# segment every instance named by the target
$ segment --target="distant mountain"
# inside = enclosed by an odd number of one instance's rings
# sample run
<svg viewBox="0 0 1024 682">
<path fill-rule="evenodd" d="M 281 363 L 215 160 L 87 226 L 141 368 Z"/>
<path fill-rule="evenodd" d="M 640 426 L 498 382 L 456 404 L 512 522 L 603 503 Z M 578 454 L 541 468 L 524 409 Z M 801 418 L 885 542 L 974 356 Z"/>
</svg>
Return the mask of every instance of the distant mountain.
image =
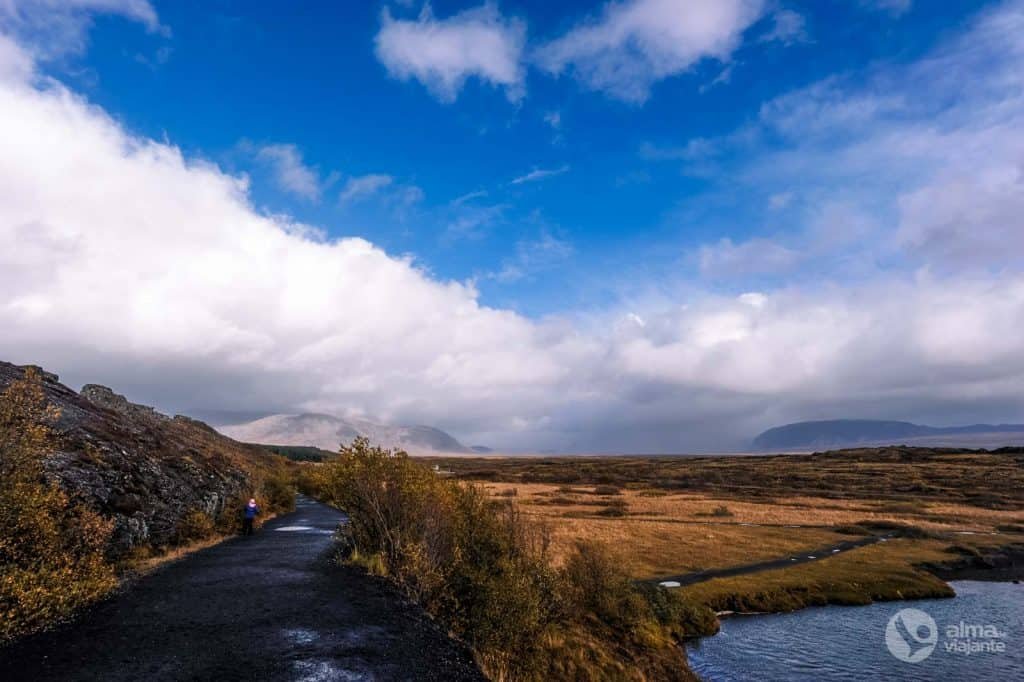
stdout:
<svg viewBox="0 0 1024 682">
<path fill-rule="evenodd" d="M 843 419 L 836 420 L 799 422 L 768 429 L 756 437 L 753 442 L 754 448 L 760 450 L 803 449 L 822 449 L 856 445 L 907 444 L 939 446 L 944 445 L 960 447 L 986 447 L 1024 443 L 1024 424 L 980 424 L 950 427 L 934 427 L 899 421 Z"/>
<path fill-rule="evenodd" d="M 246 442 L 282 446 L 310 446 L 336 453 L 341 444 L 349 444 L 357 437 L 365 435 L 374 445 L 402 449 L 412 454 L 453 453 L 458 454 L 468 454 L 474 451 L 445 432 L 429 426 L 390 426 L 364 420 L 346 419 L 329 415 L 308 413 L 295 415 L 273 415 L 245 423 L 217 427 L 220 432 L 234 439 Z"/>
</svg>

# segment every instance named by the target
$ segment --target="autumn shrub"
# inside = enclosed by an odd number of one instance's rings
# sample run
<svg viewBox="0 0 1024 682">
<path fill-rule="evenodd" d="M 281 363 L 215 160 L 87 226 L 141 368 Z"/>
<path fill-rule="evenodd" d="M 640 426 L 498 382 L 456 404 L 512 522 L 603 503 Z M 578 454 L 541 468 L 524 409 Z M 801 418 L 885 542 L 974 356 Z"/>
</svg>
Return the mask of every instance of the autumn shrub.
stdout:
<svg viewBox="0 0 1024 682">
<path fill-rule="evenodd" d="M 204 511 L 197 509 L 191 509 L 178 522 L 175 533 L 175 543 L 181 545 L 206 539 L 214 535 L 217 531 L 214 519 Z"/>
<path fill-rule="evenodd" d="M 100 598 L 116 585 L 114 569 L 104 556 L 113 524 L 84 506 L 74 502 L 45 475 L 42 461 L 54 444 L 52 425 L 59 415 L 47 405 L 38 370 L 28 369 L 23 379 L 11 383 L 0 396 L 0 556 L 0 642 L 5 642 L 66 618 L 78 609 Z"/>
<path fill-rule="evenodd" d="M 316 467 L 307 483 L 315 494 L 347 511 L 350 521 L 343 529 L 341 543 L 353 562 L 394 581 L 440 621 L 448 630 L 471 646 L 482 669 L 495 680 L 595 679 L 692 679 L 675 635 L 683 627 L 663 623 L 647 595 L 622 572 L 621 564 L 593 545 L 581 545 L 561 569 L 553 567 L 549 555 L 550 537 L 547 529 L 525 519 L 511 500 L 493 500 L 480 488 L 441 477 L 402 453 L 371 446 L 365 439 L 357 439 L 336 461 Z"/>
<path fill-rule="evenodd" d="M 257 498 L 261 500 L 266 513 L 280 513 L 295 510 L 295 499 L 296 489 L 292 478 L 286 471 L 275 471 L 263 479 Z"/>
</svg>

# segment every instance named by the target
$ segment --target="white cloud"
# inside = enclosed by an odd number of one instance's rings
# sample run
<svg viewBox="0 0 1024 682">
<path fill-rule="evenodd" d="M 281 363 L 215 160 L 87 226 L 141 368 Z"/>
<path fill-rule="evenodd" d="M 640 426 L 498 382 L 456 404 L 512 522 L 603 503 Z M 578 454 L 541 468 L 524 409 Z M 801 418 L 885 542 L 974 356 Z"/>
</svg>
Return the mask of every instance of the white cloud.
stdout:
<svg viewBox="0 0 1024 682">
<path fill-rule="evenodd" d="M 1016 138 L 1018 164 L 993 165 L 986 173 L 960 171 L 951 173 L 900 197 L 900 226 L 894 238 L 901 249 L 949 263 L 958 263 L 974 265 L 1020 263 L 1024 252 L 1024 134 Z"/>
<path fill-rule="evenodd" d="M 37 59 L 52 59 L 82 52 L 86 45 L 87 32 L 92 23 L 91 15 L 95 13 L 117 15 L 144 25 L 148 31 L 169 36 L 170 30 L 161 24 L 156 11 L 148 0 L 0 0 L 0 31 L 16 36 L 25 45 L 31 45 L 30 50 Z"/>
<path fill-rule="evenodd" d="M 540 181 L 553 177 L 567 173 L 571 168 L 567 165 L 563 165 L 559 167 L 551 169 L 544 169 L 536 168 L 529 172 L 510 181 L 510 184 L 515 185 Z"/>
<path fill-rule="evenodd" d="M 708 178 L 719 181 L 731 201 L 743 203 L 743 192 L 782 197 L 799 185 L 805 224 L 793 223 L 788 235 L 773 239 L 801 251 L 794 241 L 814 241 L 816 261 L 829 257 L 876 270 L 879 265 L 926 266 L 953 273 L 1024 263 L 1024 230 L 1019 216 L 1024 212 L 1024 133 L 1024 2 L 1010 1 L 978 14 L 961 36 L 948 38 L 927 55 L 902 67 L 885 63 L 845 77 L 832 77 L 770 100 L 761 107 L 757 122 L 720 139 L 697 139 L 682 147 L 641 150 L 647 158 L 695 159 L 703 149 L 713 149 L 716 165 Z M 859 237 L 859 247 L 842 235 L 851 231 Z M 831 243 L 832 254 L 822 251 Z"/>
<path fill-rule="evenodd" d="M 369 174 L 361 176 L 349 178 L 346 182 L 340 194 L 339 200 L 343 203 L 347 203 L 357 201 L 373 195 L 392 184 L 394 180 L 392 176 L 384 174 Z"/>
<path fill-rule="evenodd" d="M 394 421 L 437 424 L 468 440 L 506 447 L 663 451 L 737 446 L 762 427 L 811 415 L 897 417 L 928 421 L 1013 420 L 1024 408 L 1019 385 L 1024 378 L 1024 275 L 988 246 L 970 254 L 983 268 L 963 268 L 962 255 L 934 257 L 927 267 L 878 271 L 855 281 L 829 276 L 751 292 L 748 285 L 721 296 L 699 286 L 665 287 L 661 301 L 613 303 L 600 311 L 535 320 L 481 303 L 474 285 L 435 278 L 407 258 L 394 257 L 362 239 L 323 239 L 313 228 L 253 209 L 245 182 L 164 142 L 130 135 L 104 111 L 57 83 L 33 81 L 30 67 L 0 70 L 0 342 L 0 359 L 43 364 L 73 385 L 96 380 L 165 408 L 343 412 L 350 409 Z M 727 178 L 736 195 L 755 178 L 762 208 L 767 176 L 784 188 L 800 187 L 800 203 L 815 203 L 817 218 L 829 226 L 863 210 L 885 223 L 847 174 L 899 197 L 889 227 L 917 240 L 910 255 L 957 254 L 925 205 L 949 197 L 940 208 L 973 224 L 975 239 L 1011 239 L 1021 156 L 1019 4 L 990 13 L 963 42 L 973 48 L 944 50 L 887 84 L 924 83 L 940 97 L 956 82 L 961 97 L 935 117 L 926 101 L 919 119 L 875 113 L 827 148 L 827 119 L 805 139 L 790 125 L 776 127 L 795 139 L 787 153 L 760 150 Z M 719 243 L 709 262 L 738 267 L 765 259 L 748 241 Z M 834 117 L 836 131 L 849 119 L 840 103 L 818 98 L 809 110 Z M 995 205 L 991 213 L 966 211 L 977 198 Z M 840 197 L 851 203 L 851 210 L 824 210 Z M 834 87 L 835 96 L 866 94 Z M 948 189 L 970 174 L 975 183 Z M 771 241 L 803 255 L 795 243 Z"/>
<path fill-rule="evenodd" d="M 453 207 L 458 207 L 474 200 L 488 196 L 488 192 L 485 190 L 476 190 L 459 196 L 451 201 L 450 204 Z"/>
<path fill-rule="evenodd" d="M 788 9 L 781 9 L 772 14 L 772 28 L 759 38 L 763 42 L 777 41 L 787 45 L 810 40 L 806 29 L 806 21 L 802 14 Z"/>
<path fill-rule="evenodd" d="M 526 36 L 526 24 L 518 19 L 503 17 L 495 2 L 486 2 L 479 7 L 466 10 L 445 19 L 436 19 L 428 3 L 416 20 L 395 19 L 386 7 L 382 14 L 381 27 L 375 39 L 376 56 L 392 76 L 402 80 L 417 79 L 437 98 L 445 102 L 454 102 L 468 78 L 475 77 L 494 86 L 503 88 L 510 100 L 515 101 L 524 95 L 524 71 L 522 57 Z"/>
<path fill-rule="evenodd" d="M 623 0 L 608 3 L 598 17 L 586 20 L 561 37 L 538 49 L 536 57 L 540 64 L 553 73 L 571 72 L 588 88 L 605 92 L 612 97 L 631 102 L 642 102 L 647 99 L 652 85 L 659 80 L 685 72 L 703 59 L 728 61 L 741 40 L 743 32 L 761 17 L 765 3 L 761 0 Z"/>
<path fill-rule="evenodd" d="M 704 245 L 699 249 L 698 260 L 701 273 L 708 277 L 767 274 L 785 272 L 792 269 L 799 263 L 801 256 L 798 252 L 769 240 L 757 238 L 736 244 L 726 237 L 713 245 Z"/>
<path fill-rule="evenodd" d="M 312 201 L 319 200 L 321 193 L 321 182 L 317 171 L 303 162 L 302 154 L 294 144 L 268 144 L 255 149 L 255 155 L 258 160 L 268 165 L 272 171 L 275 180 L 280 189 L 305 199 Z"/>
<path fill-rule="evenodd" d="M 32 56 L 17 43 L 0 33 L 0 80 L 10 80 L 17 81 L 28 80 L 34 72 L 35 64 Z"/>
<path fill-rule="evenodd" d="M 553 130 L 560 130 L 562 125 L 561 111 L 554 110 L 556 111 L 552 111 L 545 113 L 543 119 Z"/>
<path fill-rule="evenodd" d="M 399 216 L 403 215 L 406 210 L 422 201 L 425 195 L 422 189 L 415 185 L 398 183 L 393 176 L 385 174 L 369 174 L 349 178 L 344 185 L 339 195 L 339 203 L 343 205 L 351 205 L 372 199 L 390 208 Z"/>
</svg>

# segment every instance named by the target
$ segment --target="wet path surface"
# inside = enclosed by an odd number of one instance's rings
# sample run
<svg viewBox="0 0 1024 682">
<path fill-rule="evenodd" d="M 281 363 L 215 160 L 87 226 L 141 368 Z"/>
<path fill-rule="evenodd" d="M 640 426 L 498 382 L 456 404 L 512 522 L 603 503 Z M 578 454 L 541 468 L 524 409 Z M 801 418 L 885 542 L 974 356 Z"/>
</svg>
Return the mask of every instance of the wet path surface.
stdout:
<svg viewBox="0 0 1024 682">
<path fill-rule="evenodd" d="M 166 566 L 114 598 L 97 606 L 80 620 L 0 652 L 0 680 L 407 680 L 482 680 L 468 654 L 386 584 L 354 569 L 333 565 L 329 558 L 333 530 L 344 517 L 339 511 L 300 497 L 296 512 L 269 521 L 254 537 L 233 539 Z"/>
</svg>

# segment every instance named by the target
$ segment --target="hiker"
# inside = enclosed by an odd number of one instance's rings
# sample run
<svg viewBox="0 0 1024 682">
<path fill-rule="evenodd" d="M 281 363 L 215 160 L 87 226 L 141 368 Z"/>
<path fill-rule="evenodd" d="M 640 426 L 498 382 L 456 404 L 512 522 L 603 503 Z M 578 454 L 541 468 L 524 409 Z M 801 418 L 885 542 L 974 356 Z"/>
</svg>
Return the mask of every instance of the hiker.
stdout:
<svg viewBox="0 0 1024 682">
<path fill-rule="evenodd" d="M 254 498 L 251 498 L 245 508 L 244 514 L 242 535 L 248 536 L 253 534 L 253 526 L 255 517 L 259 514 L 259 509 Z"/>
</svg>

